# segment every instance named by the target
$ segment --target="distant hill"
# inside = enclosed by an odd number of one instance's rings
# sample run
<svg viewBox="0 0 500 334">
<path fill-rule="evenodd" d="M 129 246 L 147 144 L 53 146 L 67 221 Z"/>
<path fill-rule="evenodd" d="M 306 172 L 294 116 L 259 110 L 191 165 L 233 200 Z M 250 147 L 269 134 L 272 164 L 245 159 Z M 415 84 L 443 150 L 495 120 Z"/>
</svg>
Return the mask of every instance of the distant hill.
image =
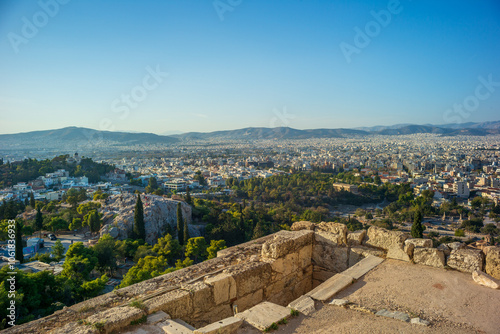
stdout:
<svg viewBox="0 0 500 334">
<path fill-rule="evenodd" d="M 438 134 L 444 136 L 456 136 L 461 135 L 480 136 L 500 134 L 500 121 L 492 122 L 434 125 L 423 125 L 401 124 L 390 126 L 377 126 L 369 128 L 347 129 L 314 129 L 302 130 L 285 127 L 270 128 L 252 127 L 234 130 L 219 131 L 203 133 L 199 132 L 192 132 L 167 136 L 148 133 L 139 133 L 100 131 L 86 128 L 70 127 L 60 129 L 0 135 L 0 149 L 7 150 L 35 149 L 58 150 L 91 151 L 97 149 L 132 147 L 139 145 L 174 144 L 189 141 L 225 140 L 296 139 L 361 137 L 377 135 L 407 135 L 421 133 Z"/>
<path fill-rule="evenodd" d="M 168 136 L 161 136 L 150 133 L 136 133 L 120 132 L 100 131 L 86 128 L 76 127 L 67 127 L 61 129 L 38 131 L 29 132 L 14 134 L 6 134 L 0 135 L 0 149 L 18 149 L 44 147 L 48 149 L 62 147 L 69 148 L 88 147 L 119 146 L 128 146 L 148 144 L 157 144 L 174 143 L 179 140 Z"/>
</svg>

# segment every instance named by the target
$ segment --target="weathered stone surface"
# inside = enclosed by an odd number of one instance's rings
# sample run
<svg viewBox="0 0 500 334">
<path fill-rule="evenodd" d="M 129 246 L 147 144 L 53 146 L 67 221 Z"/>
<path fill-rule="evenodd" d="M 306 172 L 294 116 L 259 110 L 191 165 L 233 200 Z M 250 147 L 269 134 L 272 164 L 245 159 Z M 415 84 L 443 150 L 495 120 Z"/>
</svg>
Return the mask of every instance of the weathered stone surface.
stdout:
<svg viewBox="0 0 500 334">
<path fill-rule="evenodd" d="M 98 313 L 87 318 L 87 321 L 92 324 L 99 323 L 103 324 L 103 328 L 105 332 L 109 332 L 116 331 L 129 325 L 131 321 L 137 320 L 145 315 L 141 309 L 133 307 L 127 306 L 122 307 L 114 307 Z"/>
<path fill-rule="evenodd" d="M 241 312 L 250 308 L 260 303 L 264 300 L 264 296 L 263 289 L 261 289 L 256 291 L 245 296 L 240 297 L 232 304 L 237 306 L 238 312 Z"/>
<path fill-rule="evenodd" d="M 385 252 L 382 250 L 375 248 L 368 247 L 364 246 L 356 246 L 350 248 L 348 266 L 350 267 L 369 255 L 377 256 L 380 257 L 385 258 Z"/>
<path fill-rule="evenodd" d="M 193 303 L 189 292 L 184 290 L 175 290 L 150 299 L 145 301 L 144 304 L 149 312 L 155 312 L 161 310 L 171 315 L 171 317 L 180 318 L 184 317 L 189 314 L 193 312 Z"/>
<path fill-rule="evenodd" d="M 387 310 L 383 309 L 374 314 L 380 316 L 387 317 L 403 321 L 408 322 L 410 321 L 410 318 L 408 314 L 402 312 L 394 311 L 389 311 Z"/>
<path fill-rule="evenodd" d="M 328 304 L 338 306 L 343 306 L 348 304 L 349 302 L 348 300 L 342 299 L 334 299 Z"/>
<path fill-rule="evenodd" d="M 279 305 L 268 302 L 263 302 L 243 312 L 237 314 L 234 316 L 247 321 L 251 325 L 260 330 L 265 330 L 270 327 L 273 323 L 277 323 L 281 320 L 290 317 L 290 309 Z"/>
<path fill-rule="evenodd" d="M 312 256 L 313 248 L 312 244 L 304 247 L 300 249 L 298 254 L 299 256 L 298 262 L 299 268 L 305 268 L 311 265 L 312 261 Z"/>
<path fill-rule="evenodd" d="M 146 324 L 153 325 L 159 322 L 170 319 L 172 317 L 166 313 L 162 311 L 158 311 L 154 313 L 149 315 L 148 315 Z"/>
<path fill-rule="evenodd" d="M 445 244 L 440 244 L 436 249 L 440 250 L 444 253 L 445 257 L 448 257 L 450 255 L 451 251 L 451 249 Z"/>
<path fill-rule="evenodd" d="M 236 332 L 243 322 L 243 320 L 239 318 L 235 317 L 230 317 L 225 319 L 224 319 L 211 324 L 202 328 L 200 328 L 194 331 L 194 334 L 232 334 Z"/>
<path fill-rule="evenodd" d="M 407 246 L 406 252 L 404 246 L 404 242 L 409 236 L 409 234 L 398 231 L 389 231 L 385 229 L 373 226 L 371 226 L 367 232 L 367 238 L 364 245 L 380 248 L 386 250 L 387 250 L 387 258 L 389 258 L 406 261 L 411 261 L 411 251 L 414 249 L 410 246 Z"/>
<path fill-rule="evenodd" d="M 166 334 L 192 334 L 194 329 L 192 326 L 190 326 L 183 322 L 179 321 L 179 319 L 175 319 L 177 320 L 167 320 L 161 327 Z"/>
<path fill-rule="evenodd" d="M 449 250 L 456 250 L 463 249 L 467 246 L 463 243 L 457 242 L 451 242 L 453 243 L 449 243 L 445 245 L 451 249 Z"/>
<path fill-rule="evenodd" d="M 317 224 L 307 221 L 300 221 L 292 224 L 291 229 L 292 231 L 309 230 L 314 230 L 316 225 Z"/>
<path fill-rule="evenodd" d="M 214 300 L 216 305 L 218 305 L 229 301 L 237 296 L 236 283 L 235 279 L 230 274 L 226 273 L 222 273 L 211 277 L 205 278 L 205 283 L 213 287 Z"/>
<path fill-rule="evenodd" d="M 231 273 L 236 283 L 237 289 L 237 296 L 239 297 L 247 295 L 260 289 L 264 288 L 269 284 L 271 276 L 272 270 L 270 263 L 256 262 L 250 263 L 243 263 L 236 266 L 232 269 Z"/>
<path fill-rule="evenodd" d="M 415 238 L 405 239 L 405 245 L 412 243 L 413 244 L 415 248 L 432 248 L 432 240 L 430 239 Z"/>
<path fill-rule="evenodd" d="M 80 324 L 76 322 L 72 322 L 65 325 L 50 332 L 50 334 L 98 334 L 99 330 L 93 327 L 84 324 Z"/>
<path fill-rule="evenodd" d="M 447 265 L 452 268 L 463 272 L 467 272 L 471 273 L 477 270 L 482 272 L 483 266 L 483 259 L 484 255 L 480 250 L 464 249 L 459 249 L 457 250 L 452 250 L 447 262 Z"/>
<path fill-rule="evenodd" d="M 340 246 L 344 245 L 344 241 L 342 235 L 330 233 L 330 232 L 318 229 L 315 233 L 314 238 L 315 244 L 325 244 L 333 246 Z"/>
<path fill-rule="evenodd" d="M 497 279 L 500 279 L 500 247 L 496 246 L 490 246 L 485 249 L 486 256 L 485 263 L 485 272 L 493 277 Z"/>
<path fill-rule="evenodd" d="M 296 310 L 306 315 L 309 315 L 316 311 L 315 306 L 314 300 L 313 299 L 309 297 L 304 295 L 293 301 L 287 306 L 291 309 L 292 309 Z"/>
<path fill-rule="evenodd" d="M 500 289 L 500 282 L 491 276 L 481 271 L 475 271 L 472 273 L 472 277 L 475 282 L 481 285 L 494 289 Z"/>
<path fill-rule="evenodd" d="M 429 326 L 430 322 L 423 319 L 416 317 L 418 318 L 412 318 L 410 322 L 412 323 L 410 324 L 415 324 L 425 326 Z"/>
<path fill-rule="evenodd" d="M 366 236 L 366 230 L 358 230 L 360 231 L 349 232 L 347 236 L 347 241 L 349 246 L 358 246 L 362 244 Z"/>
<path fill-rule="evenodd" d="M 214 299 L 212 292 L 212 288 L 208 285 L 203 282 L 197 282 L 187 285 L 182 285 L 182 288 L 186 290 L 190 293 L 193 303 L 194 313 L 200 313 L 208 311 L 215 306 Z"/>
<path fill-rule="evenodd" d="M 339 244 L 347 245 L 347 234 L 348 230 L 346 225 L 344 224 L 332 222 L 322 222 L 316 226 L 316 233 L 323 231 L 338 236 Z"/>
<path fill-rule="evenodd" d="M 286 256 L 288 254 L 298 250 L 302 248 L 307 245 L 312 245 L 314 232 L 309 230 L 296 231 L 292 232 L 283 230 L 275 234 L 274 238 L 265 242 L 262 247 L 262 258 L 271 258 L 275 259 Z"/>
<path fill-rule="evenodd" d="M 314 249 L 312 256 L 313 263 L 326 269 L 330 271 L 338 273 L 343 271 L 348 268 L 349 253 L 349 248 L 345 247 L 341 247 L 323 244 L 315 244 Z"/>
<path fill-rule="evenodd" d="M 325 281 L 330 278 L 336 274 L 336 272 L 328 271 L 320 267 L 316 266 L 314 266 L 314 268 L 312 276 L 314 280 L 323 281 L 321 282 Z"/>
<path fill-rule="evenodd" d="M 341 274 L 337 274 L 321 284 L 317 287 L 306 294 L 312 298 L 319 301 L 325 301 L 331 298 L 336 294 L 348 286 L 352 284 L 353 280 L 351 276 Z"/>
<path fill-rule="evenodd" d="M 384 261 L 384 259 L 382 258 L 371 255 L 369 255 L 369 256 L 359 262 L 353 266 L 346 270 L 342 272 L 342 275 L 350 276 L 351 277 L 356 280 L 357 280 L 361 277 Z"/>
<path fill-rule="evenodd" d="M 425 265 L 440 268 L 444 268 L 445 264 L 445 258 L 444 253 L 440 250 L 433 248 L 415 248 L 413 254 L 413 261 L 417 264 Z"/>
</svg>

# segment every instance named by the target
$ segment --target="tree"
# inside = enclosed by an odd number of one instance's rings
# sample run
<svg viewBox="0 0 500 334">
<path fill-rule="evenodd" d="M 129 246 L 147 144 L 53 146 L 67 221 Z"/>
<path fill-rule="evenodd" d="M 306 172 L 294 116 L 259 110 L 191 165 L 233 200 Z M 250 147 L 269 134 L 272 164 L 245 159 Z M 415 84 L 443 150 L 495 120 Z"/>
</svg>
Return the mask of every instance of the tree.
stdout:
<svg viewBox="0 0 500 334">
<path fill-rule="evenodd" d="M 167 234 L 163 237 L 158 239 L 158 242 L 154 245 L 153 250 L 159 256 L 164 256 L 171 265 L 174 259 L 180 254 L 182 248 L 179 244 L 178 240 L 172 238 L 171 234 Z"/>
<path fill-rule="evenodd" d="M 177 208 L 177 234 L 178 240 L 180 245 L 184 245 L 183 232 L 183 220 L 182 216 L 181 203 L 178 203 Z"/>
<path fill-rule="evenodd" d="M 92 271 L 97 263 L 97 259 L 94 254 L 93 250 L 85 247 L 82 242 L 76 242 L 69 247 L 66 253 L 66 257 L 61 275 L 76 281 L 79 282 L 89 279 L 90 272 Z"/>
<path fill-rule="evenodd" d="M 193 256 L 196 263 L 198 259 L 206 258 L 207 254 L 207 245 L 204 237 L 196 237 L 194 238 L 190 238 L 187 243 L 186 246 L 185 256 L 188 257 Z"/>
<path fill-rule="evenodd" d="M 50 226 L 51 226 L 53 232 L 55 232 L 59 230 L 63 230 L 68 229 L 69 225 L 68 222 L 63 219 L 59 217 L 53 217 L 50 222 Z"/>
<path fill-rule="evenodd" d="M 109 280 L 109 279 L 106 275 L 102 275 L 101 277 L 94 280 L 85 282 L 81 285 L 81 289 L 79 293 L 82 299 L 94 298 L 95 297 L 99 295 L 103 290 L 105 288 L 106 284 Z"/>
<path fill-rule="evenodd" d="M 216 258 L 217 256 L 217 252 L 220 250 L 227 248 L 225 240 L 221 240 L 215 241 L 217 240 L 211 240 L 210 242 L 210 246 L 208 247 L 207 248 L 208 259 Z"/>
<path fill-rule="evenodd" d="M 146 235 L 144 219 L 144 213 L 143 204 L 141 199 L 140 194 L 138 194 L 135 208 L 134 217 L 134 228 L 133 230 L 136 238 L 139 239 L 145 240 L 146 239 Z"/>
<path fill-rule="evenodd" d="M 148 186 L 146 186 L 145 191 L 148 193 L 153 193 L 157 188 L 158 190 L 158 185 L 157 181 L 155 177 L 150 177 L 148 181 Z"/>
<path fill-rule="evenodd" d="M 257 239 L 262 237 L 266 234 L 265 233 L 263 229 L 262 225 L 260 221 L 258 221 L 255 226 L 253 232 L 252 239 Z"/>
<path fill-rule="evenodd" d="M 64 255 L 65 249 L 65 248 L 60 240 L 57 240 L 54 244 L 51 249 L 51 253 L 56 261 L 60 261 Z"/>
<path fill-rule="evenodd" d="M 185 241 L 190 239 L 189 229 L 188 226 L 187 219 L 184 219 L 183 234 L 183 240 Z"/>
<path fill-rule="evenodd" d="M 38 206 L 35 220 L 35 224 L 36 230 L 40 231 L 40 238 L 41 236 L 41 231 L 43 228 L 43 217 L 41 212 L 41 208 L 39 207 Z"/>
<path fill-rule="evenodd" d="M 31 202 L 29 202 L 32 209 L 34 209 L 36 204 L 35 201 L 34 195 L 33 192 L 30 192 L 30 197 L 29 201 Z"/>
<path fill-rule="evenodd" d="M 115 239 L 108 234 L 104 234 L 99 240 L 93 248 L 92 248 L 97 259 L 97 263 L 96 268 L 99 272 L 104 273 L 107 271 L 111 275 L 113 271 L 117 266 L 116 258 L 117 254 L 115 247 Z"/>
<path fill-rule="evenodd" d="M 86 216 L 84 218 L 84 225 L 89 226 L 92 233 L 98 232 L 101 226 L 101 218 L 97 210 L 93 210 L 89 212 L 88 212 Z"/>
<path fill-rule="evenodd" d="M 424 227 L 422 224 L 422 214 L 419 209 L 418 211 L 415 212 L 414 222 L 413 222 L 411 230 L 411 236 L 414 238 L 423 238 L 423 235 Z"/>
<path fill-rule="evenodd" d="M 139 259 L 138 263 L 129 270 L 123 279 L 121 285 L 120 283 L 120 288 L 124 287 L 146 280 L 160 275 L 164 273 L 167 267 L 167 260 L 163 257 L 147 256 L 144 258 Z"/>
<path fill-rule="evenodd" d="M 76 230 L 80 229 L 82 226 L 82 222 L 81 218 L 73 218 L 72 221 L 69 226 L 69 229 L 73 231 Z"/>
<path fill-rule="evenodd" d="M 24 261 L 23 247 L 22 230 L 22 226 L 21 222 L 17 221 L 15 223 L 15 259 L 19 261 L 22 264 Z"/>
<path fill-rule="evenodd" d="M 186 189 L 186 202 L 191 205 L 192 203 L 192 199 L 190 193 L 189 186 L 187 186 Z"/>
</svg>

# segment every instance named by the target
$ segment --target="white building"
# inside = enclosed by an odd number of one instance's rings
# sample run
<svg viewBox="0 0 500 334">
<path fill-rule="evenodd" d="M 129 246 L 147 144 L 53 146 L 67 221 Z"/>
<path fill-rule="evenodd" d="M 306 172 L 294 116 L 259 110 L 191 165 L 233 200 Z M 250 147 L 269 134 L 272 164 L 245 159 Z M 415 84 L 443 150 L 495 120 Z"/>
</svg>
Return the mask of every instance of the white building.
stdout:
<svg viewBox="0 0 500 334">
<path fill-rule="evenodd" d="M 458 181 L 453 184 L 453 190 L 457 195 L 459 197 L 464 198 L 468 198 L 470 194 L 470 191 L 468 185 L 466 181 Z"/>
</svg>

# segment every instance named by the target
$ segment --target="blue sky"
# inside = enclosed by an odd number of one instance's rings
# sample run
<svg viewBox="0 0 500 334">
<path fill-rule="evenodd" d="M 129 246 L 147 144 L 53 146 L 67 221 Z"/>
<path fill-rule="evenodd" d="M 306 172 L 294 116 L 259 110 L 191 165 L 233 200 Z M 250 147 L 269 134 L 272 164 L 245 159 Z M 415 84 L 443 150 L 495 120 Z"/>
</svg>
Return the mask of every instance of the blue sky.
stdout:
<svg viewBox="0 0 500 334">
<path fill-rule="evenodd" d="M 426 124 L 500 120 L 500 4 L 497 0 L 471 1 L 340 1 L 248 0 L 84 1 L 72 0 L 0 1 L 0 134 L 76 126 L 105 130 L 163 133 L 233 129 L 251 126 L 288 126 L 301 129 L 350 127 L 407 123 Z"/>
</svg>

